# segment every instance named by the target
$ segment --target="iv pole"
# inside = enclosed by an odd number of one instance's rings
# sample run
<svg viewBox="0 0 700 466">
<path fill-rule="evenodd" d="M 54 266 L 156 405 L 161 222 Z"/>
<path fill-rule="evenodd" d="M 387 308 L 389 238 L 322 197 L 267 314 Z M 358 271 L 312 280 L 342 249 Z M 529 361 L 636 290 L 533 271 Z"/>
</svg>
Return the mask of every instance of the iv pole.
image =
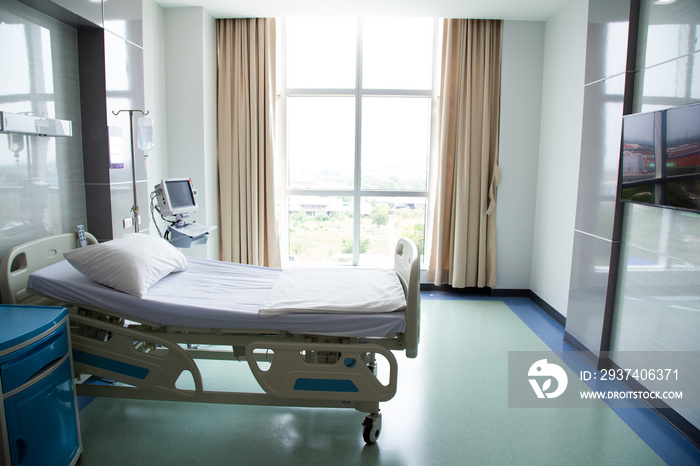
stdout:
<svg viewBox="0 0 700 466">
<path fill-rule="evenodd" d="M 139 233 L 139 208 L 137 198 L 137 188 L 136 183 L 135 162 L 136 164 L 135 155 L 133 125 L 133 113 L 138 112 L 144 115 L 148 115 L 151 112 L 135 109 L 124 110 L 112 111 L 112 115 L 118 115 L 122 112 L 129 112 L 130 133 L 132 168 L 132 174 L 133 196 L 134 204 L 131 210 L 132 210 L 134 217 L 134 229 L 136 233 Z"/>
</svg>

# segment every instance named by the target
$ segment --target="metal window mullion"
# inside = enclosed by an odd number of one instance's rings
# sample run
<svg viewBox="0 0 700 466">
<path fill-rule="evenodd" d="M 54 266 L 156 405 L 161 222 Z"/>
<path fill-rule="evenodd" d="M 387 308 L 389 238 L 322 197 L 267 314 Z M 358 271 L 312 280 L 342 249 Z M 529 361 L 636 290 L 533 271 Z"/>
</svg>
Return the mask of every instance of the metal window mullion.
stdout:
<svg viewBox="0 0 700 466">
<path fill-rule="evenodd" d="M 279 48 L 279 65 L 276 69 L 280 87 L 277 91 L 276 121 L 277 125 L 277 151 L 275 162 L 275 176 L 279 178 L 276 184 L 276 189 L 281 198 L 277 205 L 277 217 L 279 224 L 279 231 L 285 233 L 279 235 L 282 254 L 287 255 L 283 260 L 283 265 L 289 259 L 290 245 L 289 220 L 289 198 L 288 145 L 287 133 L 288 128 L 287 107 L 287 50 L 286 46 L 287 22 L 283 17 L 280 22 L 280 29 L 276 44 Z"/>
<path fill-rule="evenodd" d="M 356 93 L 356 89 L 350 89 L 340 88 L 336 89 L 320 88 L 291 88 L 286 90 L 287 96 L 309 96 L 316 97 L 339 96 L 354 96 Z"/>
<path fill-rule="evenodd" d="M 287 95 L 292 96 L 353 96 L 357 94 L 357 88 L 290 88 L 286 90 Z M 426 90 L 414 89 L 362 89 L 362 94 L 381 97 L 431 97 L 433 93 L 431 89 Z"/>
<path fill-rule="evenodd" d="M 289 188 L 287 191 L 288 195 L 313 196 L 326 196 L 351 197 L 356 194 L 356 190 L 352 189 L 323 189 Z M 428 191 L 422 191 L 374 190 L 364 190 L 360 189 L 358 194 L 362 197 L 428 197 Z"/>
<path fill-rule="evenodd" d="M 361 198 L 361 168 L 362 116 L 362 69 L 363 47 L 363 20 L 359 18 L 357 24 L 356 60 L 355 107 L 355 150 L 353 212 L 353 266 L 359 266 L 361 240 L 360 242 Z"/>
<path fill-rule="evenodd" d="M 432 89 L 423 90 L 417 89 L 363 89 L 362 91 L 364 95 L 391 97 L 431 97 L 433 92 Z"/>
<path fill-rule="evenodd" d="M 363 197 L 428 197 L 428 191 L 416 191 L 376 190 L 360 190 L 360 195 Z"/>
<path fill-rule="evenodd" d="M 292 196 L 331 196 L 344 197 L 350 196 L 351 198 L 354 194 L 354 190 L 325 189 L 291 189 L 291 188 L 287 190 L 288 195 Z"/>
</svg>

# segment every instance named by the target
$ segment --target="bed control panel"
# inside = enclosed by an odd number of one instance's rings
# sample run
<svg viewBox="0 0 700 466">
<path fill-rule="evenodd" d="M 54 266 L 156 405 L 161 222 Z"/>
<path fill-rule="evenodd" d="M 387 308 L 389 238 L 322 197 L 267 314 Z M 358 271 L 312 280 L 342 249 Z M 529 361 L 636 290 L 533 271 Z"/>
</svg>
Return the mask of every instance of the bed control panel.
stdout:
<svg viewBox="0 0 700 466">
<path fill-rule="evenodd" d="M 84 227 L 83 225 L 78 225 L 76 231 L 78 239 L 78 243 L 79 247 L 84 247 L 88 245 Z"/>
</svg>

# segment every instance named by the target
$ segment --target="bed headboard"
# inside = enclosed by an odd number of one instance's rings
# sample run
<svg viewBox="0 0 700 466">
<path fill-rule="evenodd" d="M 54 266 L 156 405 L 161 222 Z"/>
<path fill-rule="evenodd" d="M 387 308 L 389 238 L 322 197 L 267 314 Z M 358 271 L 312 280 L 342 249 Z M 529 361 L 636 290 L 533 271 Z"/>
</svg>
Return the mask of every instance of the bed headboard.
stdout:
<svg viewBox="0 0 700 466">
<path fill-rule="evenodd" d="M 415 243 L 409 239 L 405 238 L 400 238 L 397 243 L 394 258 L 394 268 L 406 292 L 407 307 L 406 310 L 406 329 L 404 336 L 406 347 L 406 354 L 408 358 L 416 358 L 420 334 L 420 258 L 418 249 Z"/>
<path fill-rule="evenodd" d="M 0 295 L 4 304 L 42 304 L 43 298 L 31 294 L 26 291 L 26 286 L 29 275 L 37 270 L 65 259 L 62 254 L 78 247 L 77 233 L 68 233 L 59 235 L 42 238 L 17 246 L 9 250 L 5 255 L 0 266 Z M 94 236 L 86 232 L 87 244 L 94 244 L 98 241 Z"/>
</svg>

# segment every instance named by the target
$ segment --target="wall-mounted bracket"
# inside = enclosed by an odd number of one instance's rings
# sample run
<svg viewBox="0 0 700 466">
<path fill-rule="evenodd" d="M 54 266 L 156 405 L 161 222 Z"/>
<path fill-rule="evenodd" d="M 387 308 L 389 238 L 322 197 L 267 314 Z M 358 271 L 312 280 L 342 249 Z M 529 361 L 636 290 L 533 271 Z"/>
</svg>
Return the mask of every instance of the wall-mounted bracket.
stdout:
<svg viewBox="0 0 700 466">
<path fill-rule="evenodd" d="M 56 137 L 72 137 L 72 124 L 70 120 L 62 120 L 0 111 L 0 132 L 5 133 L 12 133 Z"/>
</svg>

